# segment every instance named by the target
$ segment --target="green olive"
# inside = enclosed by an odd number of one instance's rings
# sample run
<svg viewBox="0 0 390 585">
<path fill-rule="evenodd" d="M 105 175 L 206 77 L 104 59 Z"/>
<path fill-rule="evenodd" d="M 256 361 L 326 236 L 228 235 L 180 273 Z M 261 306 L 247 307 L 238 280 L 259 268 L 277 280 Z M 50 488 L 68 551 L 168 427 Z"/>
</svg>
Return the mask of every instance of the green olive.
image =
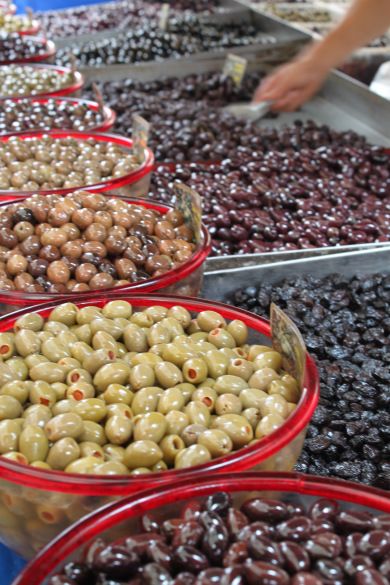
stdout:
<svg viewBox="0 0 390 585">
<path fill-rule="evenodd" d="M 211 351 L 215 351 L 215 346 L 211 343 L 207 341 L 199 341 L 193 344 L 197 351 L 200 357 L 203 358 L 205 357 L 207 353 Z"/>
<path fill-rule="evenodd" d="M 102 317 L 102 312 L 98 307 L 90 306 L 82 307 L 78 312 L 76 318 L 77 323 L 80 325 L 88 324 L 92 321 L 97 318 Z"/>
<path fill-rule="evenodd" d="M 183 374 L 185 380 L 190 383 L 197 384 L 201 383 L 207 378 L 208 374 L 208 369 L 207 365 L 203 359 L 199 358 L 191 358 L 184 363 L 182 368 Z"/>
<path fill-rule="evenodd" d="M 172 318 L 179 322 L 183 328 L 187 328 L 191 321 L 191 315 L 188 310 L 183 307 L 179 305 L 171 307 L 167 312 L 167 317 Z"/>
<path fill-rule="evenodd" d="M 129 475 L 129 470 L 125 465 L 119 461 L 106 461 L 101 463 L 94 468 L 94 475 L 104 475 L 108 476 L 115 475 Z"/>
<path fill-rule="evenodd" d="M 136 393 L 131 404 L 134 415 L 142 414 L 147 412 L 156 411 L 159 398 L 163 393 L 163 388 L 153 386 L 149 387 L 143 388 Z"/>
<path fill-rule="evenodd" d="M 260 408 L 261 413 L 263 417 L 269 414 L 276 414 L 280 415 L 284 420 L 289 414 L 288 403 L 284 397 L 278 394 L 274 394 L 268 396 L 263 402 Z"/>
<path fill-rule="evenodd" d="M 237 414 L 224 414 L 215 418 L 212 423 L 212 428 L 217 428 L 225 432 L 231 439 L 235 450 L 236 449 L 246 446 L 253 438 L 253 429 L 245 417 Z"/>
<path fill-rule="evenodd" d="M 104 392 L 102 397 L 107 405 L 117 403 L 122 403 L 127 405 L 131 404 L 134 397 L 134 393 L 127 387 L 120 384 L 113 383 L 108 386 Z"/>
<path fill-rule="evenodd" d="M 85 358 L 90 354 L 94 351 L 93 350 L 92 347 L 85 342 L 83 341 L 79 341 L 74 344 L 71 348 L 71 355 L 81 363 L 82 363 Z"/>
<path fill-rule="evenodd" d="M 74 369 L 80 368 L 81 366 L 80 362 L 76 359 L 72 357 L 66 357 L 59 360 L 58 361 L 58 365 L 59 365 L 65 368 L 67 373 Z"/>
<path fill-rule="evenodd" d="M 178 345 L 174 343 L 168 343 L 163 345 L 162 352 L 162 357 L 164 361 L 170 362 L 178 366 L 178 367 L 182 367 L 185 362 L 191 358 L 197 357 L 198 355 L 197 351 L 191 346 L 183 344 L 182 345 Z"/>
<path fill-rule="evenodd" d="M 102 447 L 96 443 L 89 441 L 79 442 L 80 454 L 81 457 L 94 457 L 98 459 L 102 462 L 104 461 L 104 453 Z"/>
<path fill-rule="evenodd" d="M 175 458 L 175 469 L 181 469 L 191 467 L 203 464 L 209 462 L 211 459 L 211 455 L 209 451 L 205 446 L 197 444 L 198 445 L 192 445 L 184 449 L 177 454 Z"/>
<path fill-rule="evenodd" d="M 19 450 L 27 459 L 29 463 L 39 460 L 43 462 L 46 458 L 49 450 L 49 444 L 48 439 L 43 429 L 36 425 L 24 426 L 19 438 Z"/>
<path fill-rule="evenodd" d="M 45 431 L 49 441 L 54 442 L 65 437 L 78 438 L 81 434 L 83 430 L 83 421 L 81 416 L 74 412 L 70 413 L 66 413 L 58 415 L 54 417 L 45 424 Z"/>
<path fill-rule="evenodd" d="M 259 439 L 270 434 L 281 426 L 284 422 L 284 418 L 276 413 L 265 415 L 258 424 L 255 431 L 255 438 Z"/>
<path fill-rule="evenodd" d="M 83 360 L 82 365 L 83 369 L 87 370 L 92 376 L 103 366 L 110 363 L 114 362 L 116 358 L 116 354 L 114 351 L 105 349 L 106 348 L 101 348 L 94 351 L 90 354 Z"/>
<path fill-rule="evenodd" d="M 190 423 L 188 415 L 178 410 L 172 410 L 166 414 L 167 430 L 167 434 L 177 435 L 181 435 L 183 431 Z"/>
<path fill-rule="evenodd" d="M 69 327 L 73 326 L 76 323 L 79 310 L 75 304 L 69 302 L 67 303 L 63 303 L 59 306 L 53 309 L 50 314 L 48 318 L 49 320 L 63 323 Z"/>
<path fill-rule="evenodd" d="M 116 341 L 120 338 L 122 334 L 122 328 L 117 325 L 112 319 L 108 319 L 101 316 L 101 317 L 95 319 L 90 322 L 91 331 L 93 336 L 99 332 L 104 332 L 112 336 Z"/>
<path fill-rule="evenodd" d="M 75 383 L 85 382 L 89 384 L 92 383 L 92 377 L 90 373 L 86 370 L 83 368 L 74 368 L 67 373 L 66 377 L 66 381 L 68 385 L 77 384 Z"/>
<path fill-rule="evenodd" d="M 83 420 L 89 420 L 95 422 L 99 422 L 105 418 L 107 414 L 107 407 L 104 401 L 96 398 L 90 398 L 86 399 L 83 399 L 79 401 L 75 401 L 73 408 L 73 413 L 77 415 Z"/>
<path fill-rule="evenodd" d="M 215 403 L 215 411 L 217 415 L 230 414 L 240 414 L 242 410 L 242 403 L 239 397 L 234 394 L 229 393 L 225 393 L 218 396 L 218 397 Z"/>
<path fill-rule="evenodd" d="M 57 402 L 57 397 L 55 392 L 49 383 L 42 380 L 37 380 L 33 385 L 29 393 L 29 399 L 31 404 L 41 404 L 45 406 L 51 407 Z"/>
<path fill-rule="evenodd" d="M 73 344 L 79 341 L 79 340 L 75 334 L 71 331 L 67 331 L 59 334 L 56 338 L 59 344 L 63 345 L 66 348 L 70 356 L 70 349 Z"/>
<path fill-rule="evenodd" d="M 210 331 L 208 335 L 208 341 L 216 347 L 221 348 L 226 347 L 232 349 L 236 347 L 236 343 L 234 338 L 228 331 L 224 329 L 217 328 Z"/>
<path fill-rule="evenodd" d="M 93 379 L 93 382 L 98 391 L 104 392 L 109 385 L 113 383 L 120 384 L 124 384 L 128 382 L 131 369 L 128 365 L 123 362 L 117 362 L 103 365 L 96 373 Z"/>
<path fill-rule="evenodd" d="M 124 416 L 119 416 L 115 415 L 108 419 L 105 425 L 105 433 L 107 438 L 110 443 L 117 445 L 123 445 L 129 441 L 133 433 L 133 425 L 132 421 L 128 418 Z"/>
<path fill-rule="evenodd" d="M 139 440 L 133 442 L 126 448 L 123 463 L 131 470 L 141 467 L 150 467 L 163 459 L 163 452 L 157 444 L 149 440 Z"/>
<path fill-rule="evenodd" d="M 232 335 L 236 342 L 236 346 L 241 346 L 247 343 L 248 335 L 248 329 L 246 325 L 243 321 L 239 320 L 232 320 L 227 326 L 227 331 Z"/>
<path fill-rule="evenodd" d="M 102 310 L 103 316 L 109 319 L 120 318 L 129 319 L 132 314 L 132 305 L 126 301 L 120 300 L 110 301 L 104 306 Z"/>
<path fill-rule="evenodd" d="M 180 436 L 174 434 L 170 434 L 165 436 L 161 441 L 159 445 L 163 453 L 164 461 L 170 466 L 174 464 L 175 458 L 178 453 L 185 448 L 184 442 Z"/>
<path fill-rule="evenodd" d="M 30 354 L 39 353 L 41 346 L 41 342 L 36 332 L 29 329 L 22 329 L 16 333 L 14 341 L 16 350 L 20 356 L 25 357 Z"/>
<path fill-rule="evenodd" d="M 181 324 L 177 319 L 170 317 L 166 317 L 160 321 L 160 325 L 165 327 L 166 328 L 170 331 L 171 337 L 172 339 L 177 336 L 182 335 L 184 334 L 184 330 L 182 325 Z"/>
<path fill-rule="evenodd" d="M 209 409 L 203 402 L 199 401 L 190 401 L 185 407 L 184 412 L 188 415 L 191 424 L 197 424 L 202 425 L 207 427 L 209 425 L 210 417 L 210 413 Z"/>
<path fill-rule="evenodd" d="M 44 405 L 38 404 L 29 406 L 27 409 L 25 409 L 22 415 L 25 421 L 25 425 L 36 425 L 42 428 L 52 419 L 52 413 L 50 408 Z"/>
<path fill-rule="evenodd" d="M 12 396 L 6 395 L 0 395 L 0 421 L 7 419 L 14 419 L 20 417 L 22 413 L 23 409 L 22 405 L 17 399 Z"/>
<path fill-rule="evenodd" d="M 19 443 L 19 437 L 21 433 L 21 425 L 18 419 L 9 420 L 8 418 L 4 420 L 0 421 L 0 455 L 4 454 L 8 452 L 17 451 Z"/>
<path fill-rule="evenodd" d="M 260 410 L 254 407 L 250 407 L 244 409 L 241 414 L 246 418 L 251 425 L 253 429 L 255 429 L 260 421 L 262 417 Z"/>
<path fill-rule="evenodd" d="M 140 364 L 146 364 L 152 366 L 163 361 L 163 358 L 158 355 L 155 354 L 150 352 L 144 352 L 142 353 L 135 353 L 133 357 L 131 359 L 131 364 L 129 364 L 133 367 Z"/>
<path fill-rule="evenodd" d="M 240 394 L 240 399 L 244 408 L 253 408 L 260 409 L 264 401 L 269 395 L 265 392 L 256 388 L 248 388 L 243 390 Z"/>
<path fill-rule="evenodd" d="M 186 446 L 188 446 L 196 444 L 200 435 L 208 428 L 201 424 L 190 424 L 181 431 L 180 435 L 184 442 Z"/>
<path fill-rule="evenodd" d="M 242 378 L 246 381 L 248 381 L 254 372 L 254 367 L 251 361 L 239 358 L 238 358 L 229 362 L 227 373 L 230 375 L 234 375 Z"/>
<path fill-rule="evenodd" d="M 123 340 L 128 351 L 147 352 L 149 348 L 145 331 L 141 327 L 131 322 L 123 332 Z"/>
<path fill-rule="evenodd" d="M 168 388 L 176 385 L 183 382 L 183 375 L 181 371 L 178 367 L 173 364 L 169 362 L 164 362 L 155 364 L 155 373 L 158 383 L 164 388 Z"/>
<path fill-rule="evenodd" d="M 210 310 L 206 310 L 199 313 L 196 318 L 196 322 L 202 331 L 209 332 L 213 330 L 218 328 L 222 328 L 226 327 L 226 322 L 224 318 L 218 313 Z"/>
<path fill-rule="evenodd" d="M 7 360 L 6 364 L 11 371 L 15 379 L 23 381 L 27 380 L 29 370 L 26 361 L 21 357 L 12 357 Z"/>
<path fill-rule="evenodd" d="M 253 362 L 255 370 L 260 370 L 266 368 L 271 368 L 276 371 L 280 369 L 282 365 L 282 358 L 281 354 L 275 351 L 266 351 L 268 352 L 261 353 L 257 355 Z"/>
<path fill-rule="evenodd" d="M 224 375 L 217 378 L 214 386 L 214 390 L 219 394 L 230 393 L 234 394 L 239 395 L 241 391 L 248 387 L 248 383 L 240 377 L 232 375 Z"/>
<path fill-rule="evenodd" d="M 80 458 L 80 447 L 73 437 L 64 437 L 53 444 L 50 449 L 47 456 L 47 462 L 51 467 L 52 469 L 59 470 L 64 470 L 68 465 Z"/>
<path fill-rule="evenodd" d="M 172 337 L 170 330 L 162 325 L 161 323 L 154 323 L 150 328 L 147 333 L 147 339 L 149 346 L 162 343 L 168 343 L 171 341 Z"/>
<path fill-rule="evenodd" d="M 273 380 L 270 384 L 267 392 L 271 395 L 275 394 L 283 396 L 288 402 L 298 403 L 300 397 L 300 393 L 297 385 L 295 386 L 286 384 L 282 379 L 277 380 Z"/>
<path fill-rule="evenodd" d="M 155 382 L 155 375 L 154 370 L 152 366 L 147 364 L 138 364 L 131 369 L 129 377 L 129 381 L 131 385 L 133 391 L 141 390 L 141 388 L 153 386 Z"/>
<path fill-rule="evenodd" d="M 101 446 L 104 446 L 107 442 L 107 438 L 104 429 L 102 425 L 93 421 L 88 420 L 84 420 L 82 433 L 78 437 L 79 442 L 92 442 L 96 443 Z"/>
<path fill-rule="evenodd" d="M 259 345 L 253 344 L 255 345 L 250 346 L 248 353 L 248 360 L 253 361 L 254 361 L 257 356 L 266 352 L 271 351 L 272 353 L 273 349 L 271 346 Z"/>
<path fill-rule="evenodd" d="M 189 383 L 184 382 L 173 386 L 177 389 L 179 389 L 183 396 L 185 403 L 188 403 L 191 399 L 192 395 L 196 388 L 194 385 Z"/>
<path fill-rule="evenodd" d="M 17 399 L 17 401 L 23 404 L 26 402 L 29 395 L 29 391 L 28 384 L 19 380 L 15 380 L 7 383 L 2 386 L 0 391 L 0 395 L 12 396 Z"/>
<path fill-rule="evenodd" d="M 143 311 L 144 312 L 139 312 L 133 313 L 133 314 L 130 319 L 130 323 L 135 325 L 141 328 L 150 328 L 154 323 L 154 321 L 152 317 L 148 313 Z"/>
<path fill-rule="evenodd" d="M 198 331 L 194 333 L 192 333 L 189 337 L 189 339 L 193 340 L 195 342 L 202 341 L 206 341 L 208 336 L 208 333 L 203 331 Z"/>
<path fill-rule="evenodd" d="M 125 454 L 125 449 L 121 446 L 108 443 L 103 446 L 103 449 L 105 456 L 106 461 L 116 461 L 123 462 Z"/>
<path fill-rule="evenodd" d="M 35 381 L 36 380 L 42 380 L 47 382 L 50 384 L 57 382 L 64 382 L 66 375 L 66 369 L 61 366 L 51 362 L 46 362 L 35 365 L 30 371 L 30 378 Z"/>
<path fill-rule="evenodd" d="M 14 328 L 15 333 L 20 331 L 24 329 L 25 330 L 30 330 L 36 332 L 40 331 L 44 324 L 44 320 L 42 316 L 37 313 L 29 312 L 20 317 L 15 321 Z"/>
<path fill-rule="evenodd" d="M 150 412 L 140 416 L 136 422 L 134 428 L 133 436 L 135 441 L 147 440 L 156 443 L 160 442 L 166 433 L 168 425 L 163 414 L 156 412 Z"/>
<path fill-rule="evenodd" d="M 53 405 L 51 409 L 53 416 L 58 416 L 56 415 L 68 413 L 73 411 L 74 401 L 73 399 L 63 399 L 58 401 Z"/>
<path fill-rule="evenodd" d="M 94 386 L 82 380 L 78 382 L 69 386 L 66 391 L 66 398 L 74 400 L 80 400 L 88 398 L 95 398 L 95 390 Z"/>
<path fill-rule="evenodd" d="M 205 354 L 203 358 L 208 368 L 209 375 L 214 378 L 227 374 L 227 369 L 229 365 L 229 358 L 221 352 L 216 349 L 212 349 Z"/>
<path fill-rule="evenodd" d="M 152 305 L 154 306 L 147 307 L 144 311 L 145 314 L 152 319 L 154 323 L 156 323 L 160 321 L 168 315 L 168 309 L 165 307 L 158 305 Z"/>
<path fill-rule="evenodd" d="M 89 324 L 83 324 L 85 325 L 81 325 L 72 327 L 72 331 L 76 336 L 79 341 L 86 343 L 91 346 L 92 338 L 92 333 Z"/>
<path fill-rule="evenodd" d="M 265 391 L 268 389 L 272 381 L 279 379 L 279 376 L 276 371 L 271 368 L 266 367 L 258 370 L 252 375 L 248 382 L 248 384 L 250 387 L 259 389 Z"/>
<path fill-rule="evenodd" d="M 219 457 L 229 454 L 233 449 L 233 444 L 231 439 L 228 434 L 221 430 L 217 429 L 208 429 L 199 435 L 198 440 L 198 444 L 203 446 L 207 448 L 213 458 Z"/>
<path fill-rule="evenodd" d="M 127 405 L 123 403 L 115 403 L 107 405 L 107 419 L 113 416 L 119 416 L 124 417 L 130 420 L 134 419 L 134 414 L 130 406 Z"/>
<path fill-rule="evenodd" d="M 157 407 L 157 411 L 165 415 L 172 410 L 180 410 L 185 406 L 185 401 L 182 393 L 177 387 L 172 387 L 165 390 L 159 399 Z"/>
<path fill-rule="evenodd" d="M 69 330 L 67 326 L 63 323 L 55 321 L 47 321 L 45 322 L 43 330 L 46 331 L 51 332 L 55 335 L 53 336 L 57 336 L 62 332 L 64 332 Z"/>
<path fill-rule="evenodd" d="M 130 475 L 137 475 L 135 476 L 142 475 L 152 473 L 152 470 L 148 468 L 144 467 L 134 468 L 130 473 Z"/>
<path fill-rule="evenodd" d="M 4 360 L 8 360 L 15 352 L 14 335 L 10 335 L 8 332 L 0 333 L 0 357 Z"/>
<path fill-rule="evenodd" d="M 79 458 L 68 464 L 65 470 L 66 473 L 81 474 L 95 474 L 95 469 L 100 463 L 100 459 L 95 457 L 89 456 L 85 457 Z"/>
</svg>

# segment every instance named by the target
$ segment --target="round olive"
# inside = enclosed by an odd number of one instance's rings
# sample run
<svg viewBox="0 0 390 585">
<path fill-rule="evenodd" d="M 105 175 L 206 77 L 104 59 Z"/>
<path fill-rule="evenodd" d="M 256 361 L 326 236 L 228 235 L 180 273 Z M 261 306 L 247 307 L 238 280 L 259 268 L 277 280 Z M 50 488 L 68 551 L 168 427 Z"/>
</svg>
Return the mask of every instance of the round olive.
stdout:
<svg viewBox="0 0 390 585">
<path fill-rule="evenodd" d="M 212 427 L 224 431 L 232 440 L 234 448 L 237 449 L 246 446 L 253 438 L 253 429 L 245 417 L 237 414 L 223 414 L 225 415 L 217 416 L 212 422 Z"/>
<path fill-rule="evenodd" d="M 147 364 L 138 364 L 133 367 L 130 372 L 129 379 L 133 392 L 141 389 L 141 388 L 153 386 L 155 382 L 156 377 L 152 366 Z"/>
<path fill-rule="evenodd" d="M 166 433 L 167 427 L 168 426 L 164 415 L 158 412 L 151 412 L 140 416 L 136 422 L 134 428 L 133 436 L 135 441 L 147 440 L 156 443 L 160 442 Z"/>
<path fill-rule="evenodd" d="M 8 452 L 17 451 L 19 443 L 19 437 L 22 431 L 21 424 L 19 419 L 13 419 L 11 420 L 8 419 L 0 421 L 0 455 Z"/>
<path fill-rule="evenodd" d="M 226 327 L 226 322 L 224 318 L 218 313 L 210 310 L 206 310 L 199 313 L 196 318 L 196 321 L 201 331 L 209 332 L 215 329 L 220 328 Z"/>
<path fill-rule="evenodd" d="M 126 301 L 120 300 L 110 301 L 103 307 L 102 312 L 103 316 L 110 319 L 119 318 L 129 319 L 132 314 L 132 305 Z"/>
<path fill-rule="evenodd" d="M 126 448 L 123 463 L 131 470 L 144 466 L 145 467 L 150 467 L 163 459 L 163 453 L 159 446 L 155 442 L 148 440 L 136 440 Z"/>
<path fill-rule="evenodd" d="M 188 415 L 191 424 L 197 424 L 202 425 L 206 427 L 209 425 L 210 419 L 210 411 L 208 407 L 204 403 L 200 401 L 190 401 L 185 407 L 184 412 Z"/>
<path fill-rule="evenodd" d="M 167 430 L 167 434 L 178 435 L 182 435 L 183 430 L 187 427 L 190 423 L 188 415 L 181 411 L 177 410 L 172 410 L 166 414 Z"/>
<path fill-rule="evenodd" d="M 83 430 L 83 419 L 76 413 L 64 413 L 54 417 L 45 424 L 45 431 L 49 441 L 53 442 L 65 437 L 79 438 Z"/>
<path fill-rule="evenodd" d="M 104 401 L 97 398 L 87 398 L 89 399 L 84 399 L 74 402 L 73 410 L 74 414 L 79 416 L 83 420 L 88 420 L 96 422 L 99 422 L 105 418 L 107 414 L 107 407 Z"/>
<path fill-rule="evenodd" d="M 211 455 L 208 449 L 202 445 L 198 444 L 196 445 L 192 445 L 184 449 L 177 454 L 175 458 L 175 469 L 181 469 L 203 464 L 209 462 L 211 459 Z"/>
<path fill-rule="evenodd" d="M 169 362 L 164 362 L 160 363 L 157 363 L 154 368 L 156 377 L 159 384 L 164 388 L 168 388 L 176 385 L 183 382 L 183 376 L 181 371 L 178 367 L 173 364 Z"/>
<path fill-rule="evenodd" d="M 191 358 L 184 362 L 182 369 L 185 381 L 193 384 L 197 384 L 203 382 L 207 378 L 208 374 L 208 368 L 206 363 L 203 359 L 199 358 Z"/>
<path fill-rule="evenodd" d="M 124 416 L 120 416 L 116 415 L 109 418 L 106 423 L 104 428 L 107 439 L 111 444 L 120 445 L 127 443 L 130 439 L 133 433 L 133 422 Z"/>
<path fill-rule="evenodd" d="M 134 415 L 141 414 L 148 412 L 156 411 L 158 402 L 163 393 L 163 389 L 159 387 L 152 386 L 150 387 L 143 388 L 136 393 L 131 404 L 132 412 L 133 410 Z"/>
<path fill-rule="evenodd" d="M 179 435 L 171 434 L 166 436 L 160 441 L 159 445 L 163 453 L 163 457 L 165 462 L 169 465 L 173 465 L 175 460 L 176 455 L 186 447 L 183 440 Z"/>
<path fill-rule="evenodd" d="M 279 376 L 275 370 L 271 368 L 266 367 L 258 370 L 251 376 L 248 382 L 248 385 L 253 388 L 256 388 L 261 390 L 266 391 L 270 385 L 272 381 L 279 379 Z"/>
<path fill-rule="evenodd" d="M 190 424 L 183 429 L 180 435 L 184 442 L 186 446 L 189 446 L 197 443 L 198 437 L 208 428 L 201 424 Z"/>
<path fill-rule="evenodd" d="M 158 412 L 164 415 L 173 410 L 181 410 L 185 404 L 185 400 L 181 391 L 176 387 L 172 387 L 164 391 L 158 400 L 157 409 Z"/>
<path fill-rule="evenodd" d="M 285 419 L 277 413 L 272 413 L 264 416 L 258 424 L 255 431 L 255 438 L 259 439 L 270 434 L 277 429 L 284 423 Z"/>
<path fill-rule="evenodd" d="M 230 414 L 240 414 L 242 410 L 242 403 L 239 397 L 234 394 L 230 393 L 227 393 L 219 395 L 215 403 L 215 411 L 217 415 Z"/>
<path fill-rule="evenodd" d="M 240 377 L 232 375 L 224 375 L 217 378 L 214 386 L 214 390 L 219 394 L 230 393 L 234 394 L 239 395 L 241 391 L 248 387 L 248 383 Z"/>
<path fill-rule="evenodd" d="M 123 362 L 117 362 L 103 365 L 96 373 L 93 379 L 93 382 L 98 391 L 104 392 L 109 385 L 113 383 L 122 384 L 122 385 L 128 382 L 130 374 L 130 367 Z"/>
<path fill-rule="evenodd" d="M 207 448 L 213 458 L 218 457 L 226 455 L 232 451 L 233 447 L 233 443 L 231 439 L 228 434 L 223 431 L 219 429 L 208 429 L 199 435 L 198 440 L 198 444 L 203 446 Z"/>
<path fill-rule="evenodd" d="M 260 370 L 266 368 L 270 368 L 274 370 L 279 370 L 282 365 L 282 358 L 281 354 L 275 351 L 267 351 L 263 353 L 259 353 L 254 360 L 253 363 L 255 370 Z"/>
<path fill-rule="evenodd" d="M 19 450 L 27 459 L 29 463 L 36 461 L 45 461 L 49 450 L 49 441 L 43 429 L 36 425 L 29 425 L 24 427 L 19 437 Z"/>
</svg>

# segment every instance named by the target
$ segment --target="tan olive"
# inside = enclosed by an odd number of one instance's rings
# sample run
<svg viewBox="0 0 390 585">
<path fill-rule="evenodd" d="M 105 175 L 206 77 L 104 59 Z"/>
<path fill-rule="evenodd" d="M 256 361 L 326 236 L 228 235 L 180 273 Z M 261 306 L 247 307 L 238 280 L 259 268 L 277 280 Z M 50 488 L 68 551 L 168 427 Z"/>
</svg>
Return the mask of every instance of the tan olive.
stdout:
<svg viewBox="0 0 390 585">
<path fill-rule="evenodd" d="M 190 423 L 188 415 L 178 410 L 172 410 L 166 414 L 167 430 L 167 434 L 177 435 L 181 435 L 183 431 Z"/>
<path fill-rule="evenodd" d="M 140 440 L 132 442 L 126 449 L 123 463 L 131 470 L 141 467 L 150 467 L 160 461 L 163 457 L 163 452 L 157 444 L 149 440 Z"/>
<path fill-rule="evenodd" d="M 45 432 L 50 442 L 57 441 L 65 437 L 78 438 L 81 434 L 83 430 L 83 420 L 77 413 L 66 413 L 55 416 L 45 424 Z"/>
<path fill-rule="evenodd" d="M 185 448 L 184 442 L 180 436 L 173 434 L 169 434 L 164 437 L 159 444 L 160 447 L 163 453 L 164 461 L 169 465 L 173 465 L 175 460 L 176 455 Z"/>
<path fill-rule="evenodd" d="M 80 458 L 80 448 L 77 442 L 71 437 L 64 437 L 56 442 L 50 449 L 46 460 L 52 469 L 64 470 L 68 465 Z"/>
<path fill-rule="evenodd" d="M 152 466 L 151 469 L 152 472 L 158 472 L 165 471 L 169 468 L 163 459 Z"/>
<path fill-rule="evenodd" d="M 168 426 L 165 418 L 163 414 L 156 412 L 151 412 L 140 416 L 138 420 L 135 423 L 133 435 L 135 441 L 147 440 L 156 443 L 160 442 L 166 433 L 167 427 Z"/>
<path fill-rule="evenodd" d="M 140 468 L 133 469 L 130 473 L 130 475 L 134 475 L 136 476 L 141 475 L 148 474 L 152 473 L 152 470 L 148 468 L 144 467 L 138 467 Z"/>
<path fill-rule="evenodd" d="M 233 448 L 233 444 L 231 439 L 228 434 L 221 430 L 217 429 L 208 429 L 199 435 L 198 440 L 198 444 L 203 446 L 207 448 L 213 458 L 223 456 L 231 452 Z"/>
<path fill-rule="evenodd" d="M 27 459 L 29 463 L 36 461 L 45 461 L 49 450 L 49 444 L 48 439 L 43 429 L 36 425 L 28 425 L 30 426 L 25 426 L 20 435 L 19 440 L 19 450 Z"/>
<path fill-rule="evenodd" d="M 229 393 L 225 393 L 218 396 L 218 397 L 215 403 L 215 411 L 217 415 L 228 414 L 240 414 L 242 410 L 242 403 L 239 397 L 234 394 Z"/>
<path fill-rule="evenodd" d="M 122 334 L 122 330 L 120 326 L 111 319 L 108 319 L 102 316 L 92 320 L 90 324 L 92 335 L 94 335 L 98 332 L 105 332 L 109 334 L 116 340 L 120 338 Z"/>
<path fill-rule="evenodd" d="M 123 445 L 129 441 L 133 433 L 133 422 L 124 416 L 120 416 L 116 415 L 109 418 L 105 425 L 105 434 L 108 440 L 112 444 L 119 445 Z"/>
<path fill-rule="evenodd" d="M 262 419 L 258 424 L 255 431 L 255 438 L 259 439 L 270 434 L 281 426 L 284 422 L 284 418 L 280 416 L 280 415 L 276 413 L 265 415 Z"/>
<path fill-rule="evenodd" d="M 164 388 L 168 388 L 176 385 L 183 382 L 183 376 L 181 371 L 178 367 L 173 364 L 169 362 L 164 362 L 160 363 L 157 363 L 154 368 L 156 377 L 159 384 Z"/>
<path fill-rule="evenodd" d="M 276 371 L 271 368 L 266 367 L 258 370 L 249 378 L 248 385 L 252 388 L 256 388 L 261 390 L 266 391 L 270 385 L 272 381 L 279 379 L 279 376 Z"/>
<path fill-rule="evenodd" d="M 66 395 L 66 393 L 68 386 L 64 383 L 63 383 L 58 382 L 51 385 L 52 390 L 55 392 L 56 397 L 57 401 L 64 399 Z"/>
<path fill-rule="evenodd" d="M 175 469 L 181 469 L 203 464 L 209 462 L 211 459 L 211 455 L 209 451 L 205 446 L 201 445 L 191 445 L 178 453 L 175 458 Z"/>
<path fill-rule="evenodd" d="M 213 428 L 217 428 L 225 432 L 232 440 L 234 448 L 237 449 L 246 446 L 253 438 L 253 429 L 245 417 L 237 414 L 226 414 L 224 415 L 218 416 L 213 420 L 212 425 Z"/>
</svg>

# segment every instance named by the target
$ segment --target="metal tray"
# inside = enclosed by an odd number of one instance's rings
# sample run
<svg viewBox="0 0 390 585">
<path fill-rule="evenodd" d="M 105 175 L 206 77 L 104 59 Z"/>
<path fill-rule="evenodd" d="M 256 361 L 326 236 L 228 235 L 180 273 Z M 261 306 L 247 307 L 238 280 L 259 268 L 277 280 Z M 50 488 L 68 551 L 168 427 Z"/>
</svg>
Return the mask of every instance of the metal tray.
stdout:
<svg viewBox="0 0 390 585">
<path fill-rule="evenodd" d="M 390 147 L 390 101 L 372 92 L 363 84 L 340 72 L 332 72 L 320 93 L 304 105 L 300 111 L 291 113 L 281 113 L 275 119 L 264 118 L 257 123 L 265 127 L 280 127 L 298 120 L 304 121 L 310 119 L 339 131 L 353 130 L 363 135 L 372 143 Z M 169 59 L 159 62 L 147 62 L 134 65 L 119 65 L 100 68 L 86 68 L 81 70 L 87 81 L 104 82 L 131 78 L 136 80 L 147 81 L 169 77 L 183 77 L 189 74 L 222 71 L 225 57 L 209 54 L 202 58 L 194 56 L 177 59 Z M 260 51 L 246 47 L 245 56 L 248 60 L 248 71 L 269 71 L 271 62 L 287 60 L 291 54 L 297 50 L 297 43 L 291 43 L 268 49 L 268 56 L 263 46 Z"/>
<path fill-rule="evenodd" d="M 335 273 L 341 274 L 346 277 L 369 274 L 380 272 L 390 273 L 390 247 L 379 249 L 363 250 L 325 256 L 298 259 L 289 261 L 276 262 L 272 264 L 208 272 L 204 276 L 203 286 L 200 296 L 212 300 L 226 301 L 235 290 L 249 286 L 255 286 L 260 283 L 275 284 L 285 279 L 308 275 L 319 278 Z"/>
</svg>

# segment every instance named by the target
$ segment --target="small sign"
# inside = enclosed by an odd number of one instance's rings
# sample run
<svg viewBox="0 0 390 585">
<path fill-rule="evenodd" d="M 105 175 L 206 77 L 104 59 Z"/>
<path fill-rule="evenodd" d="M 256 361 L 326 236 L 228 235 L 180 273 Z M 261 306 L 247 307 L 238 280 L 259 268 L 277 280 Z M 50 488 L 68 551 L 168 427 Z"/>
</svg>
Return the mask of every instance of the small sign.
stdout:
<svg viewBox="0 0 390 585">
<path fill-rule="evenodd" d="M 248 63 L 246 59 L 233 54 L 228 54 L 226 58 L 225 63 L 223 69 L 223 76 L 229 77 L 233 80 L 237 87 L 239 87 L 245 74 Z"/>
<path fill-rule="evenodd" d="M 168 28 L 168 24 L 169 18 L 170 6 L 168 3 L 164 3 L 161 8 L 159 16 L 159 28 L 165 32 Z"/>
<path fill-rule="evenodd" d="M 76 58 L 74 54 L 70 53 L 69 56 L 69 58 L 70 68 L 73 74 L 75 74 L 77 70 L 77 62 Z"/>
<path fill-rule="evenodd" d="M 92 87 L 93 93 L 96 101 L 99 107 L 99 111 L 102 112 L 103 112 L 104 108 L 104 101 L 103 96 L 100 90 L 96 84 L 94 83 L 93 82 Z"/>
<path fill-rule="evenodd" d="M 148 140 L 150 129 L 150 123 L 145 120 L 144 118 L 137 114 L 133 114 L 132 119 L 132 129 L 133 151 L 139 162 L 143 162 L 145 158 L 145 150 L 148 144 Z"/>
<path fill-rule="evenodd" d="M 201 231 L 202 217 L 202 198 L 197 192 L 186 185 L 178 182 L 173 184 L 173 188 L 176 196 L 176 206 L 183 214 L 186 224 L 192 228 L 194 235 L 194 240 L 196 244 L 201 243 L 202 235 Z"/>
<path fill-rule="evenodd" d="M 282 309 L 281 309 L 272 302 L 270 311 L 271 333 L 274 348 L 282 355 L 282 366 L 284 370 L 296 379 L 302 388 L 303 384 L 306 356 L 306 347 L 301 334 L 297 327 Z"/>
<path fill-rule="evenodd" d="M 34 17 L 33 11 L 30 7 L 26 7 L 25 11 L 26 11 L 27 16 L 29 24 L 31 25 L 33 22 L 33 15 Z"/>
</svg>

